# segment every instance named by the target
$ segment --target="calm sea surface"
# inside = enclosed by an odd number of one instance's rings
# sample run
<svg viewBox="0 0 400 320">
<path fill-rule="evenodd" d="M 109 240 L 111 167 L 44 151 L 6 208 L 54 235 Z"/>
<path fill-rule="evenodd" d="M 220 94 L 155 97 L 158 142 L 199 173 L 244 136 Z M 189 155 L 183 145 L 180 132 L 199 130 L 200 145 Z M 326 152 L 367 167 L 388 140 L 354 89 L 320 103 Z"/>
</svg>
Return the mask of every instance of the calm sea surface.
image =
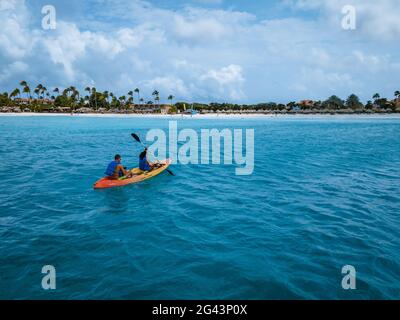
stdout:
<svg viewBox="0 0 400 320">
<path fill-rule="evenodd" d="M 168 119 L 54 117 L 0 117 L 0 299 L 206 299 L 400 299 L 400 119 L 348 118 L 299 119 L 281 118 L 222 120 L 178 120 L 178 128 L 255 129 L 255 170 L 252 176 L 235 176 L 235 165 L 174 165 L 175 178 L 166 173 L 140 184 L 112 190 L 94 191 L 91 185 L 104 174 L 106 165 L 116 153 L 122 153 L 125 166 L 135 166 L 141 147 L 130 138 L 131 131 L 144 135 L 151 128 L 168 128 Z M 357 269 L 357 291 L 344 291 L 341 286 L 341 268 L 352 264 Z M 57 290 L 43 291 L 41 269 L 45 265 L 54 265 L 57 272 Z"/>
</svg>

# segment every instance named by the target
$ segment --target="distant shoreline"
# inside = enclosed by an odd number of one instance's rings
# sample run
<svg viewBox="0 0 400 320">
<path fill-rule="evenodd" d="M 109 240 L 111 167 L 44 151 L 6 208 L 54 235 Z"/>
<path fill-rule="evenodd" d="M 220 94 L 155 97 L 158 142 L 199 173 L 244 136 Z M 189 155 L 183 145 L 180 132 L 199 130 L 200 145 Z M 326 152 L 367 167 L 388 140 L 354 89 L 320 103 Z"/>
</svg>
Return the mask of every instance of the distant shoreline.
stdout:
<svg viewBox="0 0 400 320">
<path fill-rule="evenodd" d="M 0 113 L 0 117 L 38 117 L 42 116 L 49 117 L 66 117 L 99 118 L 147 118 L 170 119 L 241 119 L 274 118 L 330 118 L 369 118 L 400 119 L 400 113 L 377 113 L 365 114 L 367 113 L 359 114 L 313 114 L 244 114 L 215 114 L 215 113 L 191 115 L 183 114 L 166 115 L 164 114 L 123 114 L 113 113 L 103 114 L 89 113 L 75 114 L 71 115 L 71 113 L 32 113 L 28 112 L 24 113 L 13 113 Z"/>
</svg>

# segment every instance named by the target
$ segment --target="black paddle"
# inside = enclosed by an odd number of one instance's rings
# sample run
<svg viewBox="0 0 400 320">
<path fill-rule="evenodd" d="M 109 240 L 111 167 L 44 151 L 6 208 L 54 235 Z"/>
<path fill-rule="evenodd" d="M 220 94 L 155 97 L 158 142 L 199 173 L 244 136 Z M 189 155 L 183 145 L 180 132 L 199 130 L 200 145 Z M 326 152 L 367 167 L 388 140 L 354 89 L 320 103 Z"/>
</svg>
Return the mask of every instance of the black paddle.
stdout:
<svg viewBox="0 0 400 320">
<path fill-rule="evenodd" d="M 130 135 L 145 148 L 147 148 L 141 141 L 141 140 L 137 134 L 133 133 Z M 171 170 L 167 169 L 166 170 L 167 172 L 173 176 L 175 176 L 175 175 Z"/>
</svg>

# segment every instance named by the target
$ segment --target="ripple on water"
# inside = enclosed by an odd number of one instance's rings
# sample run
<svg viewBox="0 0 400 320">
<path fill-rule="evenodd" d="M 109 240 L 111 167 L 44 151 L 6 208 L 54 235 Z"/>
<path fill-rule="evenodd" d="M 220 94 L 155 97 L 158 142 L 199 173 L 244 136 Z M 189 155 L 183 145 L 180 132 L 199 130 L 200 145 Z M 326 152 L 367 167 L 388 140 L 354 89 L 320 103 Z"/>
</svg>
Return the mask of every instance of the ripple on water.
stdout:
<svg viewBox="0 0 400 320">
<path fill-rule="evenodd" d="M 184 120 L 178 125 L 198 130 L 204 127 L 255 128 L 255 170 L 252 176 L 235 176 L 235 166 L 177 165 L 172 167 L 176 177 L 165 174 L 140 184 L 112 190 L 92 191 L 93 182 L 103 175 L 104 167 L 115 153 L 122 153 L 124 161 L 129 166 L 136 164 L 140 146 L 133 144 L 129 137 L 133 127 L 143 137 L 148 129 L 168 126 L 168 122 L 157 119 L 106 119 L 47 117 L 30 118 L 0 117 L 0 146 L 2 191 L 0 195 L 0 298 L 81 299 L 205 299 L 398 299 L 398 274 L 400 259 L 399 229 L 400 179 L 398 168 L 400 163 L 400 120 L 286 120 L 282 119 L 211 121 Z M 57 292 L 50 296 L 40 288 L 40 270 L 47 263 L 57 267 Z M 341 289 L 341 268 L 348 263 L 357 268 L 357 292 L 348 292 Z M 20 170 L 9 175 L 17 160 Z"/>
</svg>

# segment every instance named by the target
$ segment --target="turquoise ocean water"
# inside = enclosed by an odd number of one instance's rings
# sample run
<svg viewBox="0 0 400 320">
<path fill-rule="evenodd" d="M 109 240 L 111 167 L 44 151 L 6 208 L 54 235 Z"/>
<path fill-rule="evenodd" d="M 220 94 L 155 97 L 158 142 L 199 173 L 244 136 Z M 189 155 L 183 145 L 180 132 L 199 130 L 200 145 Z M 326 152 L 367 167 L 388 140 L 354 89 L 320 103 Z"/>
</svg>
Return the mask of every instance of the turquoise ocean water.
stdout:
<svg viewBox="0 0 400 320">
<path fill-rule="evenodd" d="M 310 299 L 400 299 L 400 119 L 350 118 L 279 118 L 223 120 L 200 120 L 182 119 L 178 121 L 179 128 L 255 129 L 255 170 L 252 176 L 235 176 L 235 166 L 179 165 L 172 166 L 175 178 L 165 173 L 141 184 L 111 190 L 93 191 L 92 184 L 104 174 L 105 167 L 115 153 L 122 153 L 125 165 L 136 165 L 141 147 L 130 138 L 131 131 L 144 135 L 150 128 L 168 128 L 168 119 L 54 117 L 0 117 L 0 299 Z M 43 265 L 54 265 L 57 272 L 57 290 L 45 292 L 41 286 Z M 357 290 L 345 291 L 341 286 L 343 265 L 353 265 L 357 272 Z"/>
</svg>

